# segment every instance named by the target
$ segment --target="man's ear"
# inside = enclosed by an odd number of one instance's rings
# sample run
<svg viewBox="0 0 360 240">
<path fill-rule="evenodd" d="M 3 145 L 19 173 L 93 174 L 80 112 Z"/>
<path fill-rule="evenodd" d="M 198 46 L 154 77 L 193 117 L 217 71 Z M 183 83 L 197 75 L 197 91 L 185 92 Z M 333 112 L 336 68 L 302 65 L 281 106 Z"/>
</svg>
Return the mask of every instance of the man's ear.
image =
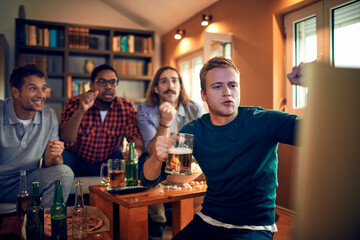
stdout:
<svg viewBox="0 0 360 240">
<path fill-rule="evenodd" d="M 159 94 L 158 87 L 156 85 L 154 88 L 154 92 L 157 94 Z"/>
<path fill-rule="evenodd" d="M 95 91 L 94 86 L 95 88 L 94 83 L 93 81 L 90 81 L 90 90 Z"/>
<path fill-rule="evenodd" d="M 206 100 L 206 95 L 204 91 L 202 89 L 201 91 L 201 98 L 204 102 L 208 102 Z"/>
<path fill-rule="evenodd" d="M 14 87 L 11 87 L 10 91 L 13 98 L 15 99 L 19 99 L 20 92 L 18 88 Z"/>
</svg>

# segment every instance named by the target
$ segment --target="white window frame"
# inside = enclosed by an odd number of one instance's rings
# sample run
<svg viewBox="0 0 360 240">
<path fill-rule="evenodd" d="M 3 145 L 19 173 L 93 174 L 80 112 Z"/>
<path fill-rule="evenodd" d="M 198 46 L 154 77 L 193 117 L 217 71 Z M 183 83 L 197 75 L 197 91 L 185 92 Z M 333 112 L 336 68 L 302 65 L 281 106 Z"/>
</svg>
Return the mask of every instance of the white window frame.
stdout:
<svg viewBox="0 0 360 240">
<path fill-rule="evenodd" d="M 323 0 L 309 6 L 288 14 L 284 16 L 284 23 L 286 38 L 285 45 L 286 43 L 285 52 L 285 74 L 291 72 L 292 68 L 295 64 L 294 41 L 294 23 L 308 18 L 312 16 L 316 16 L 317 50 L 317 61 L 332 64 L 332 40 L 331 31 L 332 27 L 331 22 L 331 10 L 338 7 L 353 1 L 345 0 Z M 284 111 L 296 114 L 303 117 L 304 112 L 304 108 L 293 108 L 293 87 L 286 78 L 286 99 L 287 103 Z"/>
</svg>

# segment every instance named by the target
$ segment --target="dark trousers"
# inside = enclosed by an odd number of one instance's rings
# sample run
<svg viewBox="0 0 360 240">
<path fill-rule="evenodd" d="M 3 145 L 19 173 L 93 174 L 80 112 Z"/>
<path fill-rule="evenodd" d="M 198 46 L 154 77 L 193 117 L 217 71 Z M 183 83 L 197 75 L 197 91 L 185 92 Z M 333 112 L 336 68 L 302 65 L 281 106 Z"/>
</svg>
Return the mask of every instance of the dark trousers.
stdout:
<svg viewBox="0 0 360 240">
<path fill-rule="evenodd" d="M 62 154 L 63 158 L 64 164 L 68 165 L 73 171 L 75 175 L 75 177 L 86 176 L 100 176 L 100 168 L 102 163 L 107 162 L 107 158 L 105 161 L 93 164 L 88 162 L 83 158 L 82 158 L 75 153 L 68 150 L 64 150 Z M 122 159 L 123 157 L 121 151 L 115 151 L 109 158 L 109 159 L 113 159 L 117 158 Z"/>
<path fill-rule="evenodd" d="M 201 217 L 195 214 L 193 220 L 172 239 L 175 240 L 190 240 L 194 239 L 195 240 L 201 239 L 208 240 L 272 240 L 273 236 L 272 232 L 263 230 L 258 230 L 236 229 L 230 229 L 222 227 L 213 226 L 203 221 Z"/>
</svg>

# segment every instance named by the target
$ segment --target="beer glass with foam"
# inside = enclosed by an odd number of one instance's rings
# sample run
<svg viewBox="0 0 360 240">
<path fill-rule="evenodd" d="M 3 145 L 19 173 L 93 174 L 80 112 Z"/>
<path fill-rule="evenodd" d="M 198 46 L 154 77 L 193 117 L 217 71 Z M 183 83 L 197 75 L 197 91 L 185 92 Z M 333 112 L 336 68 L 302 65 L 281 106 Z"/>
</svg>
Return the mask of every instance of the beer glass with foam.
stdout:
<svg viewBox="0 0 360 240">
<path fill-rule="evenodd" d="M 108 163 L 104 163 L 101 165 L 100 174 L 101 182 L 107 185 L 108 189 L 110 189 L 127 186 L 126 185 L 125 178 L 125 160 L 121 159 L 110 159 L 106 162 Z M 107 169 L 107 174 L 105 173 L 104 175 L 105 169 Z"/>
<path fill-rule="evenodd" d="M 165 172 L 172 174 L 191 175 L 191 169 L 192 157 L 194 138 L 194 134 L 178 133 L 171 133 L 170 137 L 170 141 L 171 141 L 169 150 L 168 157 L 166 164 Z"/>
</svg>

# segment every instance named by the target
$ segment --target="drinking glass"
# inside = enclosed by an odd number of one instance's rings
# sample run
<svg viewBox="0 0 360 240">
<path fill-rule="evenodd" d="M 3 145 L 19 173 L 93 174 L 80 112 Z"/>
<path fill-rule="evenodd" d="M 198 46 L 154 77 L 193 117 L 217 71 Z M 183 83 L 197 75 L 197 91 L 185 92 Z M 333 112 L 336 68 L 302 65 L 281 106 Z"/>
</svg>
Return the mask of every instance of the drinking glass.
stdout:
<svg viewBox="0 0 360 240">
<path fill-rule="evenodd" d="M 170 145 L 168 157 L 166 164 L 165 172 L 171 174 L 191 175 L 191 167 L 192 157 L 194 138 L 194 134 L 178 133 L 171 133 L 170 138 Z"/>
<path fill-rule="evenodd" d="M 106 184 L 109 190 L 110 189 L 127 186 L 126 185 L 125 178 L 125 160 L 121 159 L 110 159 L 106 162 L 108 163 L 103 163 L 101 166 L 100 172 L 100 176 L 102 183 Z M 106 168 L 108 172 L 104 174 L 105 170 Z"/>
</svg>

